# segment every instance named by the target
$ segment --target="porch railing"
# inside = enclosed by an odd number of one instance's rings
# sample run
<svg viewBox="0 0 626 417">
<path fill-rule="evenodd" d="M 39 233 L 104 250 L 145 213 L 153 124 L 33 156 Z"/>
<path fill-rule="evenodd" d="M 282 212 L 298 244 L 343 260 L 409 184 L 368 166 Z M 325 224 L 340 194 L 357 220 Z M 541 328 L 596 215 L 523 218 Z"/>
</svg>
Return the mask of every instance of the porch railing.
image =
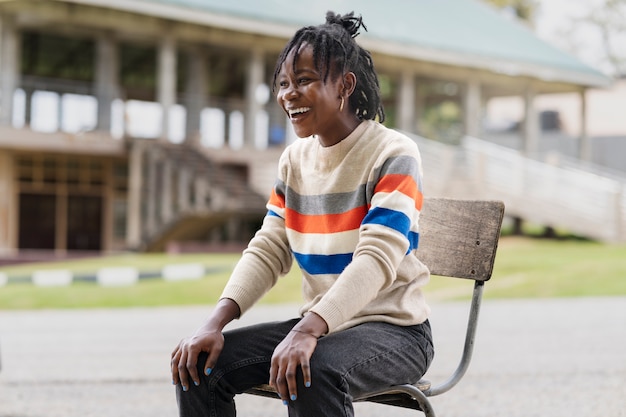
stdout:
<svg viewBox="0 0 626 417">
<path fill-rule="evenodd" d="M 490 198 L 504 200 L 508 214 L 534 223 L 565 229 L 573 233 L 607 242 L 626 243 L 626 177 L 614 172 L 604 172 L 599 168 L 564 158 L 556 158 L 552 155 L 542 160 L 527 158 L 518 151 L 472 137 L 464 137 L 460 147 L 449 147 L 421 138 L 416 138 L 423 155 L 426 175 L 425 180 L 429 195 L 455 196 L 461 198 Z"/>
</svg>

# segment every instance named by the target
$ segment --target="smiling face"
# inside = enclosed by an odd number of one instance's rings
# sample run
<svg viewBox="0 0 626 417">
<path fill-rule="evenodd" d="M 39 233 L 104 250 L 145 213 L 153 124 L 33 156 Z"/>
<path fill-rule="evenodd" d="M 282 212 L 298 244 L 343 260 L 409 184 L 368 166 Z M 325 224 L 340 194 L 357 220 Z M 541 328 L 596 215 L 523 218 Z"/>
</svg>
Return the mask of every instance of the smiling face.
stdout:
<svg viewBox="0 0 626 417">
<path fill-rule="evenodd" d="M 313 56 L 313 50 L 310 45 L 304 44 L 297 55 L 293 50 L 283 63 L 277 78 L 277 102 L 285 111 L 289 117 L 296 133 L 300 137 L 306 137 L 316 135 L 323 146 L 330 146 L 339 142 L 349 134 L 359 123 L 358 118 L 348 110 L 348 102 L 349 94 L 353 91 L 355 82 L 354 74 L 350 73 L 343 76 L 333 76 L 332 71 L 325 81 L 323 76 L 315 67 Z M 340 111 L 342 96 L 344 100 L 343 111 Z"/>
</svg>

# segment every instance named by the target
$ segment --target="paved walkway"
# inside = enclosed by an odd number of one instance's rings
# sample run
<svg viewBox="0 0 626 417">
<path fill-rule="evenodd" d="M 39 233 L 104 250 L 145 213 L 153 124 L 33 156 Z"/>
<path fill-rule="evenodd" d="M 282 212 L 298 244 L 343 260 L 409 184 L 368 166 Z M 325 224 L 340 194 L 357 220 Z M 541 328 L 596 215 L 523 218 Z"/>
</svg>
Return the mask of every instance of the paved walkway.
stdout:
<svg viewBox="0 0 626 417">
<path fill-rule="evenodd" d="M 112 310 L 42 311 L 0 311 L 0 345 L 2 364 L 0 375 L 0 417 L 167 417 L 176 415 L 175 398 L 168 371 L 169 353 L 179 339 L 194 330 L 209 310 L 201 307 L 145 308 Z M 450 392 L 432 400 L 438 415 L 446 417 L 524 416 L 579 417 L 595 416 L 612 417 L 626 416 L 626 297 L 604 298 L 486 301 L 481 314 L 474 360 L 464 380 Z M 428 376 L 437 382 L 456 365 L 463 340 L 457 335 L 466 324 L 466 303 L 434 303 L 432 320 L 437 346 L 437 358 Z M 238 398 L 239 416 L 287 416 L 282 404 L 278 401 L 244 395 Z M 259 306 L 240 323 L 286 317 L 296 311 L 295 306 Z M 356 417 L 423 415 L 409 410 L 399 410 L 379 405 L 362 403 L 356 405 Z"/>
</svg>

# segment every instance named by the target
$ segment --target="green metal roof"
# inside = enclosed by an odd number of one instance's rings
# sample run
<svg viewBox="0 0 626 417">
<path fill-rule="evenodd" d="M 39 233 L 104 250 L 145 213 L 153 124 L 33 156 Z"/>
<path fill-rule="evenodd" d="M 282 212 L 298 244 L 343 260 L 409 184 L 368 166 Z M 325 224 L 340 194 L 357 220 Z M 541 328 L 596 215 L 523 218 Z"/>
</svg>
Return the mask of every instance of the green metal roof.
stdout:
<svg viewBox="0 0 626 417">
<path fill-rule="evenodd" d="M 362 16 L 369 31 L 362 33 L 359 39 L 369 50 L 454 65 L 484 68 L 512 75 L 528 75 L 551 81 L 562 81 L 585 85 L 606 85 L 610 83 L 609 77 L 568 54 L 539 39 L 533 32 L 521 23 L 505 17 L 489 6 L 477 0 L 318 0 L 314 1 L 272 0 L 126 0 L 109 1 L 110 8 L 113 3 L 142 5 L 144 12 L 152 5 L 154 9 L 162 8 L 161 14 L 167 9 L 182 11 L 181 16 L 195 16 L 197 23 L 202 23 L 203 16 L 225 16 L 225 26 L 234 19 L 250 22 L 262 22 L 267 24 L 261 28 L 250 24 L 251 32 L 267 30 L 265 34 L 285 36 L 296 28 L 305 25 L 322 23 L 329 9 L 341 14 L 352 11 Z M 279 28 L 283 30 L 272 34 L 270 28 Z M 93 4 L 94 0 L 73 0 Z M 244 23 L 236 29 L 246 31 Z M 216 23 L 211 18 L 211 26 Z"/>
</svg>

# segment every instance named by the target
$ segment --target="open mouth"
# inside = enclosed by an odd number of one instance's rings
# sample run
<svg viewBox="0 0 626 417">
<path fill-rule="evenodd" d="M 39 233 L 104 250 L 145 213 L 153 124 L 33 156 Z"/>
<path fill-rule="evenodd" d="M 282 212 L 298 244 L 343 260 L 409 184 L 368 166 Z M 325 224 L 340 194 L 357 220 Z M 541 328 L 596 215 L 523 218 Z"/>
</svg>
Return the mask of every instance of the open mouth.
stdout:
<svg viewBox="0 0 626 417">
<path fill-rule="evenodd" d="M 310 107 L 299 107 L 301 108 L 288 109 L 287 111 L 290 118 L 293 119 L 310 111 Z"/>
</svg>

